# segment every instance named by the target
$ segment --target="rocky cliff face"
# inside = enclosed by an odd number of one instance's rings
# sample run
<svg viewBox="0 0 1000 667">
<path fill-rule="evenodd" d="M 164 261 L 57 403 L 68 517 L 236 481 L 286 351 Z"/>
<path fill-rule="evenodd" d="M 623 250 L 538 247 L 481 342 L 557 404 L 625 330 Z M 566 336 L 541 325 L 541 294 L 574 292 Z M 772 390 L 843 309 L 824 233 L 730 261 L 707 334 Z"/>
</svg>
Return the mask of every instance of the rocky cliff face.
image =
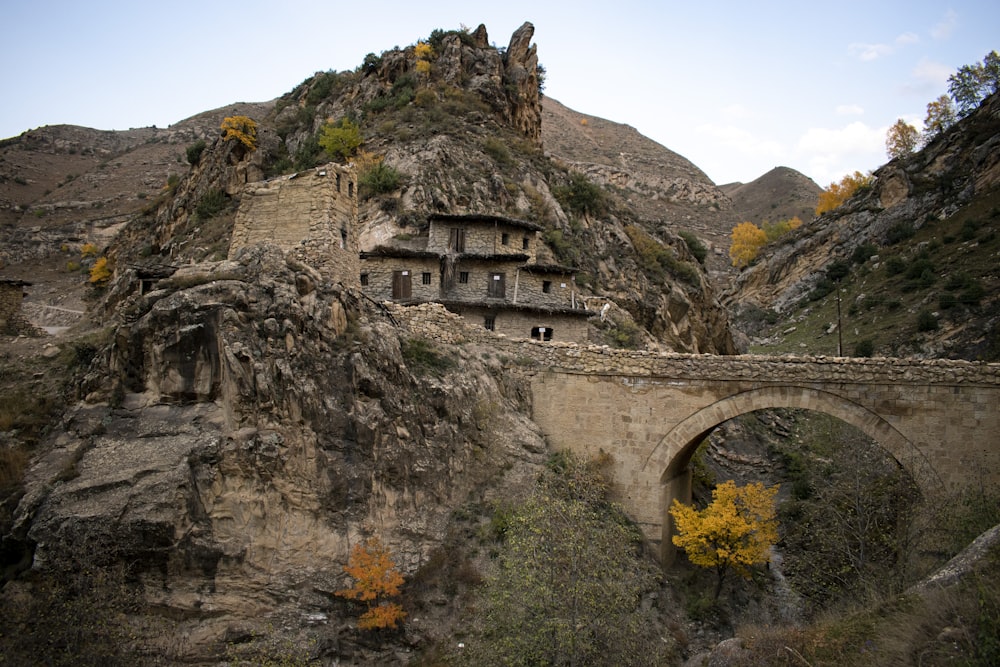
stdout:
<svg viewBox="0 0 1000 667">
<path fill-rule="evenodd" d="M 311 615 L 346 630 L 350 615 L 332 594 L 344 585 L 342 567 L 352 544 L 376 534 L 391 548 L 404 574 L 413 576 L 443 542 L 454 508 L 488 502 L 503 488 L 510 494 L 540 461 L 546 447 L 525 413 L 526 391 L 485 348 L 454 346 L 412 352 L 407 334 L 387 313 L 364 302 L 358 293 L 333 288 L 307 266 L 290 263 L 276 247 L 244 250 L 235 261 L 199 265 L 180 272 L 122 312 L 113 343 L 82 382 L 87 398 L 67 413 L 48 450 L 31 469 L 12 533 L 32 553 L 35 572 L 58 571 L 74 564 L 128 562 L 143 586 L 147 603 L 180 622 L 156 641 L 176 642 L 177 633 L 193 635 L 188 644 L 173 644 L 171 659 L 202 659 L 218 651 L 233 628 L 249 622 L 263 632 L 269 618 L 290 614 L 294 624 Z M 414 619 L 408 630 L 413 642 L 439 631 Z"/>
</svg>

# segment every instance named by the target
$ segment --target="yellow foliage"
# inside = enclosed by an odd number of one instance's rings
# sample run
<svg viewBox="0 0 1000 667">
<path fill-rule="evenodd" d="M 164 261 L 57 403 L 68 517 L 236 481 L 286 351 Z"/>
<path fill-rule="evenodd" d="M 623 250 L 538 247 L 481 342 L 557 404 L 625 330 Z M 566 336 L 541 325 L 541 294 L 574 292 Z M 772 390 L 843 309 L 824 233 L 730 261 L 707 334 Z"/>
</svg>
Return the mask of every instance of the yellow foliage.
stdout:
<svg viewBox="0 0 1000 667">
<path fill-rule="evenodd" d="M 775 499 L 779 486 L 766 487 L 759 482 L 739 487 L 731 480 L 718 485 L 714 490 L 711 503 L 705 509 L 700 511 L 675 500 L 670 508 L 677 532 L 672 538 L 673 544 L 684 549 L 693 564 L 718 570 L 720 580 L 727 569 L 732 569 L 744 576 L 749 576 L 750 567 L 768 562 L 770 558 L 770 548 L 778 539 Z"/>
<path fill-rule="evenodd" d="M 414 48 L 416 57 L 419 60 L 424 61 L 428 61 L 433 58 L 434 53 L 432 45 L 426 42 L 418 41 Z"/>
<path fill-rule="evenodd" d="M 350 160 L 350 164 L 354 167 L 357 173 L 362 173 L 367 171 L 382 163 L 384 159 L 384 155 L 379 155 L 373 152 L 364 150 L 359 150 Z"/>
<path fill-rule="evenodd" d="M 816 215 L 836 209 L 859 190 L 870 186 L 873 182 L 874 178 L 871 174 L 865 175 L 858 171 L 853 172 L 855 173 L 844 176 L 840 183 L 831 183 L 828 189 L 820 193 L 815 211 Z"/>
<path fill-rule="evenodd" d="M 224 140 L 236 140 L 243 144 L 247 149 L 252 151 L 256 149 L 257 135 L 257 125 L 253 120 L 246 116 L 225 117 L 221 125 Z"/>
<path fill-rule="evenodd" d="M 801 219 L 796 216 L 792 218 L 774 223 L 770 223 L 765 220 L 760 227 L 765 231 L 768 243 L 774 242 L 781 237 L 795 229 L 799 228 L 802 224 Z"/>
<path fill-rule="evenodd" d="M 98 286 L 103 286 L 110 280 L 113 274 L 106 257 L 100 257 L 95 262 L 91 268 L 89 274 L 89 283 Z"/>
<path fill-rule="evenodd" d="M 747 266 L 756 258 L 760 248 L 766 244 L 768 240 L 767 233 L 751 222 L 746 221 L 739 224 L 733 228 L 731 236 L 732 241 L 729 253 L 733 265 L 742 268 Z"/>
<path fill-rule="evenodd" d="M 348 564 L 342 569 L 356 581 L 352 587 L 337 591 L 336 595 L 344 598 L 366 602 L 369 608 L 359 619 L 359 629 L 392 628 L 407 615 L 399 604 L 383 601 L 383 598 L 399 596 L 403 578 L 396 568 L 388 548 L 383 546 L 378 538 L 370 538 L 363 544 L 356 544 L 352 550 Z"/>
<path fill-rule="evenodd" d="M 425 75 L 429 75 L 431 71 L 432 67 L 430 62 L 425 60 L 418 60 L 415 67 L 416 71 L 420 74 Z"/>
<path fill-rule="evenodd" d="M 81 257 L 85 258 L 98 255 L 98 249 L 96 245 L 92 243 L 88 242 L 83 245 L 80 250 Z"/>
</svg>

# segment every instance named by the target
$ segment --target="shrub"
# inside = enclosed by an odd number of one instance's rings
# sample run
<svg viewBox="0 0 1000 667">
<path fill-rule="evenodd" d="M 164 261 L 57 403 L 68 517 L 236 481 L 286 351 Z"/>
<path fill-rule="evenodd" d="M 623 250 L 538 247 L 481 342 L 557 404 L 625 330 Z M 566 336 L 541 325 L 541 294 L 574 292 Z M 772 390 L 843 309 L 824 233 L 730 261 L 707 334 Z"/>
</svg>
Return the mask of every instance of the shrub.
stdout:
<svg viewBox="0 0 1000 667">
<path fill-rule="evenodd" d="M 927 332 L 936 330 L 938 327 L 938 319 L 932 311 L 924 310 L 918 314 L 917 321 L 917 332 Z"/>
<path fill-rule="evenodd" d="M 885 268 L 888 275 L 897 275 L 903 272 L 907 269 L 907 264 L 902 258 L 894 254 L 885 261 Z"/>
<path fill-rule="evenodd" d="M 399 171 L 379 160 L 359 174 L 359 193 L 363 199 L 391 192 L 398 188 L 402 180 L 402 176 Z"/>
<path fill-rule="evenodd" d="M 223 211 L 226 207 L 228 203 L 227 196 L 221 189 L 214 188 L 205 192 L 200 199 L 195 209 L 196 214 L 199 219 L 209 219 L 214 217 Z"/>
<path fill-rule="evenodd" d="M 592 182 L 583 174 L 572 172 L 568 185 L 553 188 L 552 193 L 562 207 L 578 215 L 587 215 L 600 216 L 606 214 L 609 207 L 606 194 L 601 188 Z"/>
<path fill-rule="evenodd" d="M 889 245 L 894 245 L 910 238 L 915 234 L 914 229 L 911 222 L 901 222 L 887 230 L 886 235 L 886 243 Z"/>
<path fill-rule="evenodd" d="M 874 341 L 871 339 L 864 339 L 857 342 L 854 349 L 854 357 L 871 357 L 874 353 Z"/>
<path fill-rule="evenodd" d="M 833 282 L 839 282 L 850 273 L 850 265 L 846 262 L 842 260 L 837 260 L 828 265 L 826 269 L 826 278 Z"/>
<path fill-rule="evenodd" d="M 197 165 L 207 145 L 204 139 L 200 139 L 186 148 L 186 157 L 189 164 L 193 165 Z"/>
<path fill-rule="evenodd" d="M 877 245 L 866 243 L 855 248 L 851 256 L 851 261 L 856 264 L 862 264 L 870 258 L 878 253 Z"/>
<path fill-rule="evenodd" d="M 707 248 L 694 233 L 685 230 L 680 230 L 679 235 L 685 242 L 688 248 L 695 257 L 699 263 L 703 264 L 707 256 Z"/>
<path fill-rule="evenodd" d="M 482 144 L 484 152 L 494 159 L 499 165 L 509 165 L 512 161 L 509 150 L 503 141 L 494 137 L 488 137 Z"/>
</svg>

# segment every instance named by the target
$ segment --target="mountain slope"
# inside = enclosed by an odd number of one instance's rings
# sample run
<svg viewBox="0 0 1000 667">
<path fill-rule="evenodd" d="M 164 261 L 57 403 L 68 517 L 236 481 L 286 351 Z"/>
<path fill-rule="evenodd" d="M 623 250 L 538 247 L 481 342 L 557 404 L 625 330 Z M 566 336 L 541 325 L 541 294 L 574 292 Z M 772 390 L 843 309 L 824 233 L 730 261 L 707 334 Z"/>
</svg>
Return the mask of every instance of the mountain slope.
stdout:
<svg viewBox="0 0 1000 667">
<path fill-rule="evenodd" d="M 836 354 L 839 340 L 844 354 L 850 354 L 861 341 L 870 341 L 873 353 L 901 356 L 945 356 L 994 360 L 1000 358 L 1000 279 L 995 268 L 1000 220 L 1000 95 L 993 95 L 971 114 L 911 156 L 891 161 L 874 172 L 874 182 L 836 209 L 816 218 L 763 252 L 757 263 L 742 273 L 726 300 L 732 304 L 750 304 L 779 313 L 777 327 L 758 330 L 772 350 Z M 841 294 L 841 336 L 837 336 L 836 294 Z"/>
<path fill-rule="evenodd" d="M 719 186 L 721 190 L 731 199 L 739 221 L 749 221 L 760 226 L 766 221 L 773 223 L 797 217 L 804 221 L 810 220 L 813 216 L 819 194 L 823 190 L 816 183 L 798 171 L 785 167 L 777 167 L 747 184 L 736 183 Z"/>
</svg>

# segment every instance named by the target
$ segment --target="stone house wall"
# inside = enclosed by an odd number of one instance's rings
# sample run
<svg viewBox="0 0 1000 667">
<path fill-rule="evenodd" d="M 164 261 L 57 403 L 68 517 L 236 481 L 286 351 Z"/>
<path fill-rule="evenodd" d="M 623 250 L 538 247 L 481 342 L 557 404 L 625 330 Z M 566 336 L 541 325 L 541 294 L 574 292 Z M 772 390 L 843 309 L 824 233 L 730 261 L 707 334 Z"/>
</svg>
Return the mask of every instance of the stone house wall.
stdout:
<svg viewBox="0 0 1000 667">
<path fill-rule="evenodd" d="M 31 284 L 18 280 L 0 280 L 0 335 L 9 335 L 13 336 L 22 335 L 38 335 L 39 331 L 27 320 L 22 311 L 22 304 L 24 292 L 24 287 Z"/>
<path fill-rule="evenodd" d="M 395 272 L 408 272 L 410 281 L 410 299 L 421 301 L 435 301 L 441 299 L 440 285 L 441 281 L 440 259 L 436 257 L 377 257 L 363 260 L 360 264 L 361 288 L 368 296 L 377 301 L 393 300 L 393 281 Z"/>
<path fill-rule="evenodd" d="M 352 169 L 331 163 L 308 171 L 247 185 L 244 189 L 234 225 L 229 253 L 230 260 L 243 247 L 264 243 L 277 245 L 289 255 L 317 269 L 326 277 L 349 286 L 358 286 L 360 271 L 357 221 L 358 205 L 356 176 Z"/>
<path fill-rule="evenodd" d="M 478 325 L 495 333 L 518 339 L 534 339 L 544 341 L 565 341 L 579 343 L 585 343 L 588 339 L 588 326 L 586 313 L 572 314 L 525 309 L 517 309 L 501 307 L 491 308 L 476 306 L 449 306 L 449 309 L 459 314 L 473 326 Z"/>
<path fill-rule="evenodd" d="M 576 287 L 574 278 L 571 273 L 552 271 L 542 271 L 533 268 L 520 270 L 516 278 L 516 298 L 515 303 L 554 308 L 574 308 L 582 306 L 576 298 Z"/>
<path fill-rule="evenodd" d="M 537 248 L 537 231 L 533 229 L 511 223 L 505 223 L 499 220 L 484 221 L 455 219 L 438 219 L 432 218 L 428 235 L 427 250 L 441 254 L 452 253 L 478 255 L 507 255 L 528 256 L 527 262 L 535 262 Z M 459 230 L 464 237 L 463 249 L 454 249 L 454 230 Z"/>
</svg>

